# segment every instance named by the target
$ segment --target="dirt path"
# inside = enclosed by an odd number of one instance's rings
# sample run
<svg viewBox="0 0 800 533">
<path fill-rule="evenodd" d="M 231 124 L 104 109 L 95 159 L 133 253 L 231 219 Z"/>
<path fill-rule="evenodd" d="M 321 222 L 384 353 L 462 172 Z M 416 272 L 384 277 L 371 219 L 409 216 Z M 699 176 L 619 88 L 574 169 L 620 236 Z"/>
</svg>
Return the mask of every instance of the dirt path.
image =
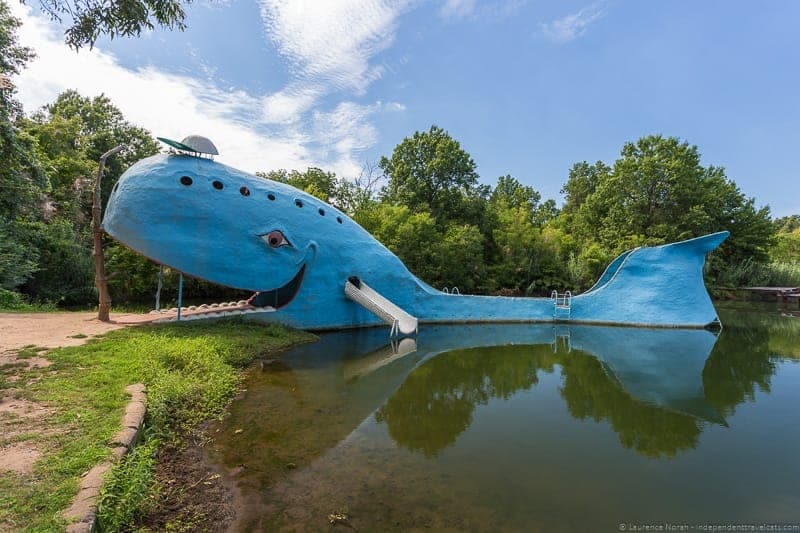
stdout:
<svg viewBox="0 0 800 533">
<path fill-rule="evenodd" d="M 19 474 L 31 474 L 34 463 L 41 456 L 35 439 L 27 439 L 15 442 L 20 435 L 34 435 L 42 437 L 52 433 L 47 423 L 47 418 L 51 413 L 48 407 L 20 398 L 14 385 L 24 387 L 28 369 L 48 367 L 50 363 L 45 357 L 27 355 L 20 360 L 16 353 L 27 346 L 36 346 L 35 352 L 44 352 L 46 348 L 78 345 L 84 343 L 93 336 L 130 325 L 126 323 L 105 323 L 98 321 L 96 313 L 63 312 L 59 313 L 0 313 L 0 372 L 8 384 L 0 393 L 0 472 L 9 471 Z"/>
<path fill-rule="evenodd" d="M 98 321 L 96 312 L 56 312 L 52 313 L 0 313 L 0 354 L 14 353 L 25 346 L 32 346 L 52 348 L 84 344 L 90 337 L 134 324 L 152 320 L 152 316 L 144 315 L 112 315 L 112 322 L 108 323 Z"/>
</svg>

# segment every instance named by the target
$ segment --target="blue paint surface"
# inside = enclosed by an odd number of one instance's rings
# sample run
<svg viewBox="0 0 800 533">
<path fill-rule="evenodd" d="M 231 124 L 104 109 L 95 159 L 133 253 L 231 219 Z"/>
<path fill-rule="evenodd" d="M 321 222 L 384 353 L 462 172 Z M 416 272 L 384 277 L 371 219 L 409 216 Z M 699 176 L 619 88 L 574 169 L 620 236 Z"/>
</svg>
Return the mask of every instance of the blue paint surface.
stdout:
<svg viewBox="0 0 800 533">
<path fill-rule="evenodd" d="M 154 261 L 184 273 L 222 285 L 265 293 L 278 308 L 262 318 L 306 329 L 331 329 L 377 325 L 382 323 L 375 315 L 344 297 L 344 284 L 353 275 L 423 322 L 455 322 L 554 321 L 554 303 L 548 298 L 516 298 L 443 294 L 420 280 L 390 251 L 345 214 L 316 198 L 291 186 L 256 177 L 208 159 L 163 153 L 140 161 L 125 172 L 112 193 L 104 218 L 104 229 L 117 240 Z M 672 327 L 703 327 L 717 320 L 717 314 L 703 283 L 702 270 L 706 255 L 728 237 L 727 231 L 677 243 L 633 250 L 614 260 L 591 291 L 572 298 L 570 321 Z"/>
</svg>

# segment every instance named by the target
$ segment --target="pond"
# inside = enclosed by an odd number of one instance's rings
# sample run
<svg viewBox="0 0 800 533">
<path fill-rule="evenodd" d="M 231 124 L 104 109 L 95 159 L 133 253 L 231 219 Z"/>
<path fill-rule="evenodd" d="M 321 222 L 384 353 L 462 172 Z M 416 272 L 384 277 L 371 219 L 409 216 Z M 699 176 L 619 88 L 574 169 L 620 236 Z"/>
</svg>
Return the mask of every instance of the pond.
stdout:
<svg viewBox="0 0 800 533">
<path fill-rule="evenodd" d="M 362 530 L 616 531 L 650 525 L 696 526 L 706 524 L 781 524 L 800 523 L 800 318 L 783 316 L 778 309 L 721 308 L 722 332 L 562 325 L 422 326 L 418 339 L 388 344 L 385 328 L 328 334 L 315 343 L 297 347 L 279 359 L 261 362 L 248 373 L 246 390 L 220 428 L 214 459 L 227 466 L 243 492 L 239 529 L 316 530 L 328 528 L 331 514 L 347 517 L 341 526 Z"/>
</svg>

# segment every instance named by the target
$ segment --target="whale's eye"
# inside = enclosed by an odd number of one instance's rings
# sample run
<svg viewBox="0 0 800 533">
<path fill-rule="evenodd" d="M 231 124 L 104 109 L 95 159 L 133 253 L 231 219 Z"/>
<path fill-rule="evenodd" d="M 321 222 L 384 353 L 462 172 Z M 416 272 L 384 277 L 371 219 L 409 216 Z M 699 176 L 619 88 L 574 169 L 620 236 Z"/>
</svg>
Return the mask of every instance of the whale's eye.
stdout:
<svg viewBox="0 0 800 533">
<path fill-rule="evenodd" d="M 291 245 L 280 230 L 275 230 L 262 237 L 267 243 L 267 244 L 273 248 L 278 248 L 282 246 L 286 246 Z"/>
</svg>

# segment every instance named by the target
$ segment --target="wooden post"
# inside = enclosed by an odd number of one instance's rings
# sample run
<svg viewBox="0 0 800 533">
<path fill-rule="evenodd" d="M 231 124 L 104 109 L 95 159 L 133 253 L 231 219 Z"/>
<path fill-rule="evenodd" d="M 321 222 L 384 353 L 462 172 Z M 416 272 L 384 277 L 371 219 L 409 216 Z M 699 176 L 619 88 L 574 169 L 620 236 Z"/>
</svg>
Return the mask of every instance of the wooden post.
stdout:
<svg viewBox="0 0 800 533">
<path fill-rule="evenodd" d="M 122 150 L 124 145 L 118 145 L 105 153 L 100 157 L 97 177 L 94 188 L 92 212 L 93 257 L 95 266 L 95 283 L 98 293 L 99 300 L 98 319 L 105 322 L 110 322 L 111 297 L 108 290 L 107 279 L 105 275 L 104 258 L 102 243 L 101 210 L 101 183 L 106 159 Z"/>
</svg>

